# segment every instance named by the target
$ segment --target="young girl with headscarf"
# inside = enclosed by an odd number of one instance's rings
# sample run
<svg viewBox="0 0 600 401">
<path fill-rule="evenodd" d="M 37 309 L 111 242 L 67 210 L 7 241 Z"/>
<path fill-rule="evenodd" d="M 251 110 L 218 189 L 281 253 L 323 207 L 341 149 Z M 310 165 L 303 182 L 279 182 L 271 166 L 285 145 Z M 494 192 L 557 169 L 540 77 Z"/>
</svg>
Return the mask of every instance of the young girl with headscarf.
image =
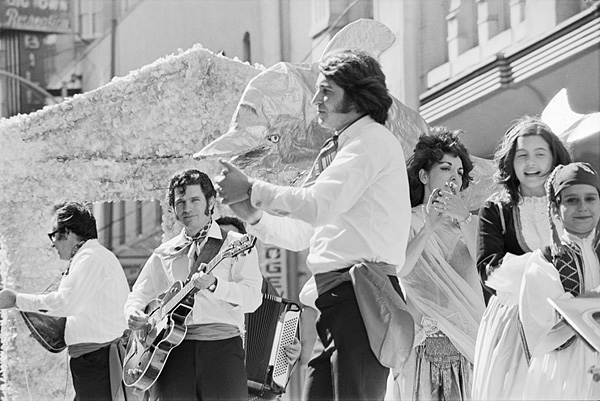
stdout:
<svg viewBox="0 0 600 401">
<path fill-rule="evenodd" d="M 598 353 L 581 339 L 569 325 L 565 324 L 548 301 L 586 296 L 600 296 L 600 238 L 597 227 L 600 216 L 600 178 L 588 163 L 573 163 L 565 166 L 558 166 L 551 175 L 546 186 L 548 201 L 548 217 L 553 230 L 553 243 L 534 252 L 528 262 L 523 279 L 519 303 L 525 338 L 532 356 L 524 388 L 524 399 L 539 400 L 600 400 L 600 383 L 594 381 L 588 370 L 599 362 Z M 563 235 L 559 236 L 553 220 L 558 220 L 563 229 Z"/>
</svg>

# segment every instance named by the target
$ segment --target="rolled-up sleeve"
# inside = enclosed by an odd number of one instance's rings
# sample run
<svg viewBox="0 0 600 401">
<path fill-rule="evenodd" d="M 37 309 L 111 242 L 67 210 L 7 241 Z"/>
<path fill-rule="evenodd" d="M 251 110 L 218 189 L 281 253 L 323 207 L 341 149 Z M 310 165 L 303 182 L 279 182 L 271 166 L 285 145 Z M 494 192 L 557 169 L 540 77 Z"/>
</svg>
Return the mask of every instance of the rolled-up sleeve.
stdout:
<svg viewBox="0 0 600 401">
<path fill-rule="evenodd" d="M 255 311 L 260 305 L 262 301 L 262 294 L 261 290 L 262 284 L 262 276 L 259 268 L 257 251 L 253 248 L 249 253 L 242 257 L 238 257 L 237 261 L 233 261 L 230 271 L 231 281 L 219 280 L 218 284 L 213 294 L 215 298 L 226 302 L 232 306 L 231 310 L 235 310 L 247 313 Z"/>
</svg>

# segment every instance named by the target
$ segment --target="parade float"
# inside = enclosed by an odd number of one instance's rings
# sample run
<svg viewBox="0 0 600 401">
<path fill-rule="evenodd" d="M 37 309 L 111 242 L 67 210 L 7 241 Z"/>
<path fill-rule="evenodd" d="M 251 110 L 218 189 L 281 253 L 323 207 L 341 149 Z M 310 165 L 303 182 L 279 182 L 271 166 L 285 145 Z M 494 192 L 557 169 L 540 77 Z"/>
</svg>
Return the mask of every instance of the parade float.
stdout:
<svg viewBox="0 0 600 401">
<path fill-rule="evenodd" d="M 242 92 L 250 80 L 265 68 L 216 55 L 198 45 L 179 54 L 166 57 L 120 78 L 116 78 L 103 87 L 33 113 L 0 120 L 0 268 L 3 286 L 27 293 L 43 292 L 52 283 L 56 284 L 67 263 L 59 260 L 47 237 L 53 203 L 66 199 L 87 202 L 108 202 L 120 200 L 159 200 L 163 202 L 166 185 L 172 173 L 183 168 L 198 167 L 212 174 L 215 164 L 195 161 L 191 158 L 195 151 L 225 133 Z M 6 400 L 28 400 L 74 399 L 67 365 L 67 353 L 51 354 L 33 340 L 16 310 L 3 310 L 2 315 L 2 346 L 1 361 L 3 381 L 2 393 Z M 173 228 L 173 219 L 165 212 L 163 227 L 168 236 Z"/>
<path fill-rule="evenodd" d="M 107 202 L 125 200 L 160 200 L 164 210 L 163 229 L 168 240 L 174 233 L 174 221 L 164 202 L 164 192 L 169 178 L 175 171 L 191 167 L 198 168 L 213 176 L 219 172 L 218 157 L 231 157 L 251 175 L 281 184 L 288 184 L 300 175 L 313 160 L 324 139 L 331 134 L 316 125 L 314 108 L 310 102 L 318 72 L 315 64 L 279 63 L 268 69 L 218 55 L 198 45 L 186 51 L 160 59 L 102 87 L 33 113 L 0 120 L 0 270 L 3 286 L 23 292 L 42 292 L 59 277 L 67 265 L 56 257 L 47 237 L 52 203 L 66 199 L 87 202 Z M 4 382 L 2 388 L 4 398 L 13 400 L 66 399 L 73 397 L 66 352 L 51 355 L 35 342 L 15 310 L 4 310 L 2 314 L 2 352 L 0 358 Z M 360 47 L 379 57 L 396 39 L 386 26 L 371 20 L 361 20 L 347 26 L 332 39 L 325 52 L 342 47 Z M 428 133 L 429 128 L 420 115 L 395 99 L 387 125 L 402 144 L 406 158 L 410 155 L 419 135 Z M 492 191 L 491 161 L 475 158 L 474 184 L 465 195 L 471 208 L 475 210 Z"/>
</svg>

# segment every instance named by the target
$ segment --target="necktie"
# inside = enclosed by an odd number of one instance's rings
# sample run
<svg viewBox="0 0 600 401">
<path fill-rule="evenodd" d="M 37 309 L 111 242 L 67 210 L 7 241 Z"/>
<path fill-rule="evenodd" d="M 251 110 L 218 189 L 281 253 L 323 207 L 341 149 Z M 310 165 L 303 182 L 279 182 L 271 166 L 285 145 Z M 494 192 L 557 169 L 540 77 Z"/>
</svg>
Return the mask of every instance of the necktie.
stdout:
<svg viewBox="0 0 600 401">
<path fill-rule="evenodd" d="M 317 178 L 334 159 L 337 153 L 338 147 L 338 140 L 339 134 L 334 135 L 325 142 L 318 155 L 310 170 L 306 179 L 302 185 L 302 187 L 308 187 L 312 186 Z"/>
</svg>

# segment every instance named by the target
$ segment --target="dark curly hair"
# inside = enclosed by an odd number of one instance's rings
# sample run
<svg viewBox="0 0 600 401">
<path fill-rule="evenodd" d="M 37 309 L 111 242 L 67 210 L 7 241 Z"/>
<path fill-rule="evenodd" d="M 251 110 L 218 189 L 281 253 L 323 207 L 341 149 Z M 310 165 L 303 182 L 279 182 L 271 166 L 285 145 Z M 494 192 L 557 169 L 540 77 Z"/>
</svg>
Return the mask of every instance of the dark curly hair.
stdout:
<svg viewBox="0 0 600 401">
<path fill-rule="evenodd" d="M 495 153 L 494 158 L 497 168 L 494 177 L 497 183 L 503 187 L 506 194 L 502 197 L 511 205 L 516 205 L 519 201 L 519 187 L 520 183 L 514 170 L 514 162 L 516 151 L 518 138 L 528 136 L 539 135 L 548 143 L 552 156 L 552 169 L 561 164 L 565 165 L 571 162 L 571 157 L 566 147 L 552 131 L 548 125 L 542 122 L 539 118 L 531 116 L 524 116 L 515 121 L 505 134 L 501 143 Z"/>
<path fill-rule="evenodd" d="M 356 49 L 342 49 L 328 54 L 319 64 L 319 71 L 327 78 L 332 80 L 343 89 L 349 102 L 354 105 L 358 113 L 371 116 L 377 123 L 384 124 L 387 120 L 388 112 L 393 102 L 386 85 L 385 76 L 378 61 L 366 52 Z"/>
<path fill-rule="evenodd" d="M 77 202 L 63 202 L 53 205 L 53 213 L 57 220 L 57 233 L 61 234 L 67 231 L 71 231 L 83 240 L 96 239 L 98 236 L 95 217 L 87 206 Z"/>
<path fill-rule="evenodd" d="M 424 203 L 424 185 L 419 178 L 419 174 L 420 170 L 430 171 L 433 165 L 440 162 L 444 155 L 448 154 L 461 159 L 463 166 L 463 173 L 460 191 L 466 189 L 472 180 L 470 173 L 473 169 L 473 164 L 470 158 L 469 152 L 459 139 L 459 135 L 464 132 L 461 130 L 450 130 L 445 127 L 437 126 L 439 127 L 433 127 L 429 135 L 421 135 L 412 155 L 407 162 L 407 170 L 410 192 L 411 208 Z"/>
<path fill-rule="evenodd" d="M 174 209 L 175 195 L 175 190 L 178 189 L 185 195 L 186 188 L 190 185 L 200 185 L 202 191 L 205 197 L 207 204 L 207 209 L 208 209 L 210 199 L 216 196 L 216 191 L 211 180 L 205 173 L 195 169 L 189 169 L 175 173 L 169 184 L 166 195 L 166 202 Z M 208 216 L 208 210 L 204 211 Z"/>
</svg>

